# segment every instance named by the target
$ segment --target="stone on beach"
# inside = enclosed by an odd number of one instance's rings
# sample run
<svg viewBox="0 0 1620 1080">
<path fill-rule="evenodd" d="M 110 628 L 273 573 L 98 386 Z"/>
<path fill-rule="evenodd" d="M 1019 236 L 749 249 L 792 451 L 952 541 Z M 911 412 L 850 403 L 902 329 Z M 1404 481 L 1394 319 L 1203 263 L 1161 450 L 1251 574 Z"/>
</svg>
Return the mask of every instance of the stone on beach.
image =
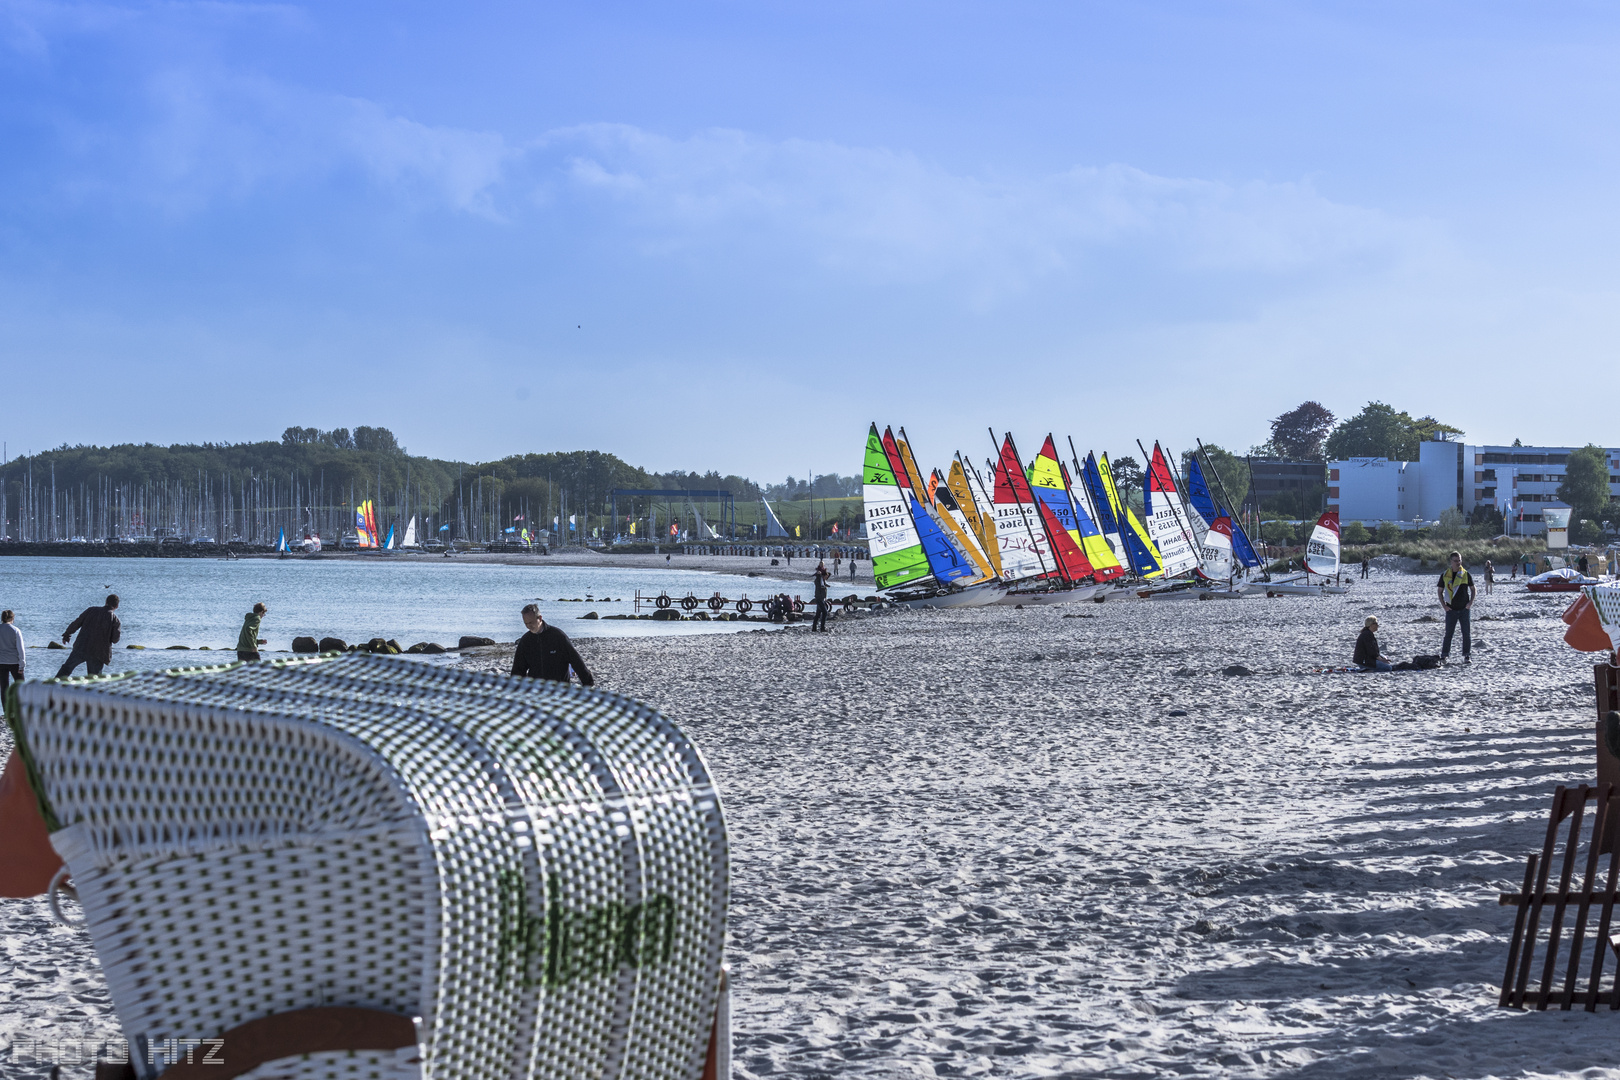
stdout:
<svg viewBox="0 0 1620 1080">
<path fill-rule="evenodd" d="M 292 639 L 291 650 L 297 654 L 313 654 L 321 651 L 320 645 L 316 638 L 309 636 L 299 636 Z"/>
<path fill-rule="evenodd" d="M 347 651 L 348 645 L 343 639 L 329 636 L 321 638 L 318 645 L 319 651 L 323 653 L 330 652 L 340 652 Z"/>
<path fill-rule="evenodd" d="M 492 639 L 486 637 L 474 636 L 462 636 L 459 640 L 457 648 L 462 649 L 489 647 L 493 646 L 497 643 Z"/>
</svg>

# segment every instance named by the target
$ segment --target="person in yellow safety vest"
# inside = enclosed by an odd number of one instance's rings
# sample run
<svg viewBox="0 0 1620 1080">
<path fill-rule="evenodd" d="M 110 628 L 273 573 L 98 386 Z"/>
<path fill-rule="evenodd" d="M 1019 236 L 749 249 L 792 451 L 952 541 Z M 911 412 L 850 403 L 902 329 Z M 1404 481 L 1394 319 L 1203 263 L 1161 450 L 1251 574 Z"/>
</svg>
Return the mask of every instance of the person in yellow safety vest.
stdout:
<svg viewBox="0 0 1620 1080">
<path fill-rule="evenodd" d="M 1442 572 L 1438 582 L 1438 597 L 1445 614 L 1445 630 L 1441 656 L 1443 662 L 1449 657 L 1454 630 L 1461 624 L 1463 663 L 1470 663 L 1471 642 L 1470 613 L 1476 590 L 1470 574 L 1462 565 L 1460 552 L 1454 551 L 1450 553 L 1448 569 Z"/>
</svg>

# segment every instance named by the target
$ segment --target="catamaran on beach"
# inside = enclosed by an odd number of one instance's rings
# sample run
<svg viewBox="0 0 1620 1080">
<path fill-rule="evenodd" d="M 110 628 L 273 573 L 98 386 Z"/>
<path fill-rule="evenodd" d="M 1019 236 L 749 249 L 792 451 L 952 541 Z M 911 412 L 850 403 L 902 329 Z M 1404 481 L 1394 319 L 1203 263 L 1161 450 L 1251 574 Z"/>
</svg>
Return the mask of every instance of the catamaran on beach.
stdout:
<svg viewBox="0 0 1620 1080">
<path fill-rule="evenodd" d="M 1060 458 L 1054 436 L 1048 433 L 1034 459 L 1024 465 L 1012 433 L 990 433 L 998 454 L 984 463 L 991 482 L 961 452 L 954 454 L 945 473 L 934 467 L 924 482 L 909 438 L 870 424 L 862 479 L 876 585 L 889 599 L 906 606 L 955 607 L 1062 604 L 1115 598 L 1233 600 L 1255 595 L 1321 595 L 1344 592 L 1336 512 L 1323 513 L 1310 538 L 1302 574 L 1273 582 L 1224 490 L 1218 499 L 1198 452 L 1189 455 L 1184 481 L 1159 443 L 1143 456 L 1149 462 L 1142 493 L 1145 522 L 1120 492 L 1106 454 L 1088 453 L 1083 464 L 1069 439 L 1073 474 Z"/>
</svg>

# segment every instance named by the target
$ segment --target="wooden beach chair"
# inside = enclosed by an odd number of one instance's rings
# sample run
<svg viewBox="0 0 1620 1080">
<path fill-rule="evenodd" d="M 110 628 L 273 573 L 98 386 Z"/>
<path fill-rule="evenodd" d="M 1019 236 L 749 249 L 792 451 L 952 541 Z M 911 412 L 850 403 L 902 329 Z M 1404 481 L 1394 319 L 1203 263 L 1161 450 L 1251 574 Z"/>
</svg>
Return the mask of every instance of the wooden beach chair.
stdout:
<svg viewBox="0 0 1620 1080">
<path fill-rule="evenodd" d="M 1620 963 L 1611 969 L 1607 962 L 1612 950 L 1620 955 L 1620 931 L 1613 918 L 1620 877 L 1620 858 L 1612 853 L 1615 835 L 1620 831 L 1620 796 L 1613 784 L 1556 788 L 1542 851 L 1529 856 L 1520 892 L 1500 894 L 1499 903 L 1517 908 L 1499 1001 L 1500 1006 L 1544 1010 L 1554 1004 L 1566 1011 L 1579 1004 L 1587 1011 L 1620 1009 Z M 1549 883 L 1556 864 L 1558 875 L 1556 886 Z M 1533 979 L 1539 965 L 1540 981 Z"/>
<path fill-rule="evenodd" d="M 722 967 L 728 897 L 728 846 L 721 806 L 700 754 L 675 725 L 640 703 L 585 688 L 355 654 L 21 685 L 7 714 L 53 846 L 65 862 L 49 889 L 56 910 L 69 875 L 131 1051 L 128 1065 L 101 1066 L 98 1077 L 312 1080 L 493 1080 L 497 1078 L 719 1078 L 729 1074 L 729 1021 Z"/>
</svg>

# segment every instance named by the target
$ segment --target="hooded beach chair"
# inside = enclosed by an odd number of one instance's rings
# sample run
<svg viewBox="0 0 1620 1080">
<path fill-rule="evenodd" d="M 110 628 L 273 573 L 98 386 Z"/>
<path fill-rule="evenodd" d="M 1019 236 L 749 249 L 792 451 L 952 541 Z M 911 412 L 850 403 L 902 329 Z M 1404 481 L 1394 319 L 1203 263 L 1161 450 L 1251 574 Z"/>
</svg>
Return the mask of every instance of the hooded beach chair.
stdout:
<svg viewBox="0 0 1620 1080">
<path fill-rule="evenodd" d="M 727 841 L 721 807 L 701 755 L 678 728 L 646 705 L 595 690 L 359 654 L 20 685 L 7 714 L 51 844 L 65 862 L 49 886 L 54 909 L 70 876 L 131 1054 L 123 1075 L 308 1080 L 494 1080 L 508 1078 L 694 1078 L 724 1074 L 730 1062 L 721 974 L 728 892 Z"/>
</svg>

